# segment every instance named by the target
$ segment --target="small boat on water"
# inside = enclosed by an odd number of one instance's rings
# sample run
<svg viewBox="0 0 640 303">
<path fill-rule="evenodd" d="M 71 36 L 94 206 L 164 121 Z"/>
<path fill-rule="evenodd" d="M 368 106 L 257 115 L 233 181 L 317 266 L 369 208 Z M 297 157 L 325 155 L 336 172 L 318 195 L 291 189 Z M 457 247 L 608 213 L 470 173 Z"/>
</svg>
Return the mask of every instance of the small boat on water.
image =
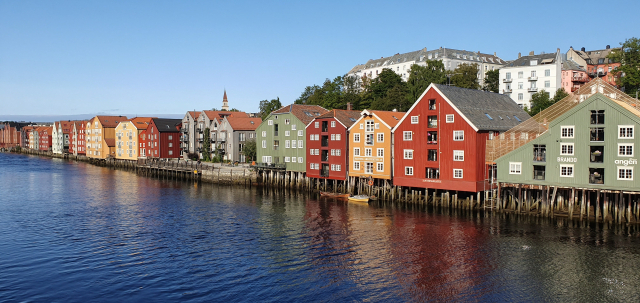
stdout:
<svg viewBox="0 0 640 303">
<path fill-rule="evenodd" d="M 347 199 L 349 196 L 349 194 L 342 194 L 338 193 L 326 192 L 321 191 L 320 193 L 321 197 L 328 198 L 343 199 Z"/>
<path fill-rule="evenodd" d="M 365 195 L 355 195 L 357 196 L 352 196 L 348 197 L 348 201 L 351 202 L 357 202 L 364 203 L 368 203 L 369 199 L 369 196 Z"/>
</svg>

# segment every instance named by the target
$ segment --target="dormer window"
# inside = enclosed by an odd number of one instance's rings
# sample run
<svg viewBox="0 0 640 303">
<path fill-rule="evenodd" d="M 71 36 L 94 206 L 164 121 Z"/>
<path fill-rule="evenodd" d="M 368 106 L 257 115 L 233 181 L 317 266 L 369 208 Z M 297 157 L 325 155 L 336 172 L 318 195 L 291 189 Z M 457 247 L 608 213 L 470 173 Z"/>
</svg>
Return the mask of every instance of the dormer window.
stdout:
<svg viewBox="0 0 640 303">
<path fill-rule="evenodd" d="M 530 63 L 531 66 L 533 66 L 537 65 L 537 60 L 531 60 Z"/>
</svg>

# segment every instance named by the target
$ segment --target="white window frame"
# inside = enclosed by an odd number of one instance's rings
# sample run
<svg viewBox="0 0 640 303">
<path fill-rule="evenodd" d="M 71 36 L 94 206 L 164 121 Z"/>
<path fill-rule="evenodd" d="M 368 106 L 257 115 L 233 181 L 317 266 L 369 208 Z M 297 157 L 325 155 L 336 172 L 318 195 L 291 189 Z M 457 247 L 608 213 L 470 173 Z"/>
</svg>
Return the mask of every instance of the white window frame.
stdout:
<svg viewBox="0 0 640 303">
<path fill-rule="evenodd" d="M 463 169 L 453 169 L 453 178 L 456 179 L 462 179 L 463 177 Z M 459 173 L 459 176 L 457 176 L 457 173 Z"/>
<path fill-rule="evenodd" d="M 518 175 L 522 174 L 522 162 L 509 162 L 509 174 L 518 174 Z"/>
<path fill-rule="evenodd" d="M 336 125 L 335 121 L 331 121 L 331 126 L 332 128 L 336 126 Z"/>
<path fill-rule="evenodd" d="M 618 139 L 634 139 L 635 130 L 634 129 L 634 125 L 618 125 Z M 624 136 L 621 132 L 623 129 L 628 130 L 626 129 L 631 129 L 631 136 L 627 136 L 628 134 L 626 130 Z"/>
<path fill-rule="evenodd" d="M 262 148 L 266 148 L 266 140 L 262 140 Z"/>
<path fill-rule="evenodd" d="M 464 131 L 462 130 L 454 130 L 453 133 L 453 141 L 464 141 Z"/>
<path fill-rule="evenodd" d="M 303 148 L 303 140 L 298 140 L 298 148 Z"/>
<path fill-rule="evenodd" d="M 380 143 L 384 142 L 384 133 L 377 133 L 376 136 L 376 142 Z"/>
<path fill-rule="evenodd" d="M 360 134 L 358 133 L 354 133 L 354 141 L 355 143 L 359 143 L 360 141 Z"/>
<path fill-rule="evenodd" d="M 374 132 L 375 130 L 375 124 L 374 120 L 365 120 L 365 132 Z"/>
<path fill-rule="evenodd" d="M 634 149 L 634 143 L 618 143 L 618 156 L 621 157 L 633 157 L 634 155 L 635 150 Z M 631 153 L 629 154 L 627 154 L 627 152 L 626 148 L 624 154 L 621 153 L 620 148 L 623 147 L 631 147 Z"/>
<path fill-rule="evenodd" d="M 291 160 L 292 163 L 297 163 L 296 158 L 297 157 L 292 157 Z"/>
<path fill-rule="evenodd" d="M 377 162 L 376 165 L 376 172 L 383 172 L 384 170 L 384 163 L 382 162 Z"/>
<path fill-rule="evenodd" d="M 409 176 L 413 176 L 413 167 L 409 166 L 405 166 L 405 175 Z"/>
<path fill-rule="evenodd" d="M 341 149 L 336 149 L 336 156 L 341 156 Z"/>
<path fill-rule="evenodd" d="M 315 128 L 319 128 L 319 122 L 315 122 L 314 124 Z"/>
<path fill-rule="evenodd" d="M 354 148 L 354 156 L 360 156 L 360 149 L 361 148 L 358 147 Z"/>
<path fill-rule="evenodd" d="M 446 123 L 454 123 L 454 121 L 455 119 L 453 114 L 449 114 L 447 115 L 446 116 Z"/>
<path fill-rule="evenodd" d="M 336 134 L 336 141 L 340 141 L 341 139 L 341 134 Z"/>
<path fill-rule="evenodd" d="M 410 149 L 406 149 L 403 151 L 404 157 L 404 159 L 413 159 L 413 154 L 414 150 Z"/>
<path fill-rule="evenodd" d="M 365 148 L 365 151 L 364 156 L 367 157 L 372 157 L 372 148 Z"/>
<path fill-rule="evenodd" d="M 377 148 L 376 153 L 377 157 L 384 157 L 384 148 Z"/>
<path fill-rule="evenodd" d="M 628 181 L 633 181 L 634 168 L 630 166 L 618 166 L 617 168 L 617 172 L 616 177 L 617 175 L 617 180 Z M 631 176 L 630 178 L 622 177 L 620 175 L 621 170 L 630 170 L 631 172 Z M 625 175 L 626 177 L 626 174 Z"/>
<path fill-rule="evenodd" d="M 273 125 L 273 120 L 268 120 L 268 125 L 271 125 L 269 126 Z"/>
<path fill-rule="evenodd" d="M 298 136 L 305 136 L 303 134 L 303 130 L 298 130 Z"/>
<path fill-rule="evenodd" d="M 365 173 L 368 174 L 372 174 L 374 170 L 373 162 L 365 162 Z M 369 171 L 369 164 L 371 165 Z"/>
<path fill-rule="evenodd" d="M 290 157 L 285 157 L 285 162 L 288 163 L 290 162 Z"/>
<path fill-rule="evenodd" d="M 356 170 L 360 170 L 360 162 L 358 161 L 354 161 L 353 164 L 353 169 Z"/>
<path fill-rule="evenodd" d="M 286 137 L 290 136 L 290 131 L 285 131 L 285 136 L 288 136 Z"/>
<path fill-rule="evenodd" d="M 412 131 L 403 131 L 403 141 L 412 141 Z"/>
<path fill-rule="evenodd" d="M 560 137 L 563 138 L 574 138 L 575 136 L 575 126 L 571 125 L 567 125 L 565 126 L 561 126 L 561 132 Z M 565 131 L 566 129 L 567 134 L 566 136 L 564 135 Z M 570 131 L 570 136 L 569 134 Z"/>
<path fill-rule="evenodd" d="M 411 116 L 411 124 L 418 124 L 419 122 L 419 116 Z"/>
<path fill-rule="evenodd" d="M 298 163 L 303 163 L 304 162 L 303 157 L 298 157 Z"/>
<path fill-rule="evenodd" d="M 573 156 L 575 153 L 574 143 L 561 143 L 560 146 L 560 155 L 566 155 Z M 566 146 L 566 151 L 565 149 Z"/>
<path fill-rule="evenodd" d="M 262 131 L 262 137 L 266 137 L 267 136 L 267 132 L 266 131 Z"/>
<path fill-rule="evenodd" d="M 560 164 L 559 172 L 561 177 L 573 178 L 575 173 L 574 166 L 573 164 Z M 569 174 L 564 174 L 563 169 L 564 168 L 570 169 L 571 173 Z"/>
<path fill-rule="evenodd" d="M 464 150 L 454 150 L 453 153 L 453 161 L 464 161 Z"/>
</svg>

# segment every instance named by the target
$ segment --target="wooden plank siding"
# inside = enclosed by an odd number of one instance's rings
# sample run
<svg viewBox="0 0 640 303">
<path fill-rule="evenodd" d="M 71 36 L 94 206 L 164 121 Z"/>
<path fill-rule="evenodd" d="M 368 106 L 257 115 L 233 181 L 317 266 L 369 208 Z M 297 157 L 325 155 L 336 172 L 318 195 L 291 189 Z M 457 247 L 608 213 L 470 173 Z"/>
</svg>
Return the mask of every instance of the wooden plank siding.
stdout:
<svg viewBox="0 0 640 303">
<path fill-rule="evenodd" d="M 348 166 L 347 167 L 348 149 L 348 137 L 347 128 L 339 121 L 334 117 L 330 118 L 315 118 L 306 128 L 307 138 L 306 158 L 307 156 L 307 176 L 314 178 L 322 178 L 336 180 L 345 180 L 347 176 Z M 324 136 L 327 140 L 326 146 L 322 146 Z M 326 131 L 323 131 L 323 123 L 327 124 Z M 319 140 L 311 139 L 312 136 L 318 136 Z M 323 153 L 327 154 L 326 160 L 323 160 Z M 323 168 L 326 167 L 325 175 L 323 177 Z M 319 153 L 315 153 L 316 149 Z M 312 149 L 315 152 L 311 153 Z"/>
</svg>

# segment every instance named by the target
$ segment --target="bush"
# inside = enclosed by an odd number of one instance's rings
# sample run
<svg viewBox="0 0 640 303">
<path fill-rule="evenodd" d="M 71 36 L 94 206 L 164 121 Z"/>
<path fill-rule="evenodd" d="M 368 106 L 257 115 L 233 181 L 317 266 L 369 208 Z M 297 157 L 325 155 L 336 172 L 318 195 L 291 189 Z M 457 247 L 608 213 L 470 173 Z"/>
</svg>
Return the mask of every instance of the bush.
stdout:
<svg viewBox="0 0 640 303">
<path fill-rule="evenodd" d="M 199 154 L 197 153 L 189 153 L 187 157 L 189 158 L 187 159 L 190 159 L 194 161 L 198 161 L 199 159 Z"/>
</svg>

